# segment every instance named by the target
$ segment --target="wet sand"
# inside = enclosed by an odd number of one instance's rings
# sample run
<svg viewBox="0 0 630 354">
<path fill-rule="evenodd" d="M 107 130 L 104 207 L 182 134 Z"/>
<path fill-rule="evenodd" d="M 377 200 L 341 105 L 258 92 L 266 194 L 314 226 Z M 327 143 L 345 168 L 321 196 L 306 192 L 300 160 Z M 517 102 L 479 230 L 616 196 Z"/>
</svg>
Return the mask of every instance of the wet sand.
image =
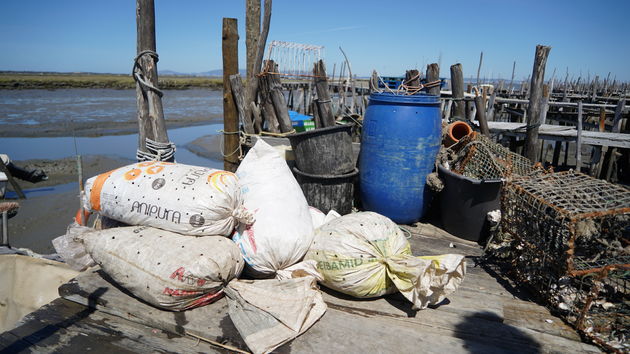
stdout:
<svg viewBox="0 0 630 354">
<path fill-rule="evenodd" d="M 63 234 L 70 223 L 79 207 L 79 200 L 78 179 L 76 173 L 76 158 L 66 158 L 57 160 L 42 160 L 12 161 L 19 166 L 29 168 L 40 168 L 47 172 L 49 180 L 35 184 L 23 181 L 17 180 L 26 193 L 27 199 L 18 200 L 20 208 L 16 216 L 9 220 L 9 226 L 10 244 L 14 247 L 25 247 L 39 253 L 46 254 L 54 252 L 51 240 Z M 109 171 L 134 161 L 119 158 L 96 155 L 96 156 L 83 156 L 83 169 L 85 178 Z M 7 190 L 11 190 L 10 185 Z"/>
</svg>

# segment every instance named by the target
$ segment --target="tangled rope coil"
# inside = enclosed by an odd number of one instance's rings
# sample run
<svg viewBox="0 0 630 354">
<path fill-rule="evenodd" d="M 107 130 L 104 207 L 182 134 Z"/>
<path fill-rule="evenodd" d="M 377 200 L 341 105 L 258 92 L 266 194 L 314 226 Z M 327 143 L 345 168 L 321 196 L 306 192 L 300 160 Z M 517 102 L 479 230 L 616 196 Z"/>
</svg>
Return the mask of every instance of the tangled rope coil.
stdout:
<svg viewBox="0 0 630 354">
<path fill-rule="evenodd" d="M 170 142 L 164 143 L 158 142 L 148 138 L 145 138 L 147 152 L 137 149 L 136 157 L 139 162 L 146 161 L 168 161 L 174 158 L 176 147 L 174 143 Z"/>
<path fill-rule="evenodd" d="M 159 59 L 158 55 L 155 51 L 149 50 L 144 50 L 137 54 L 134 60 L 134 65 L 132 71 L 132 76 L 135 81 L 139 83 L 142 90 L 145 91 L 150 90 L 156 93 L 159 97 L 163 97 L 163 92 L 149 82 L 143 69 L 139 62 L 142 57 L 146 55 L 154 59 L 154 62 L 157 63 Z"/>
</svg>

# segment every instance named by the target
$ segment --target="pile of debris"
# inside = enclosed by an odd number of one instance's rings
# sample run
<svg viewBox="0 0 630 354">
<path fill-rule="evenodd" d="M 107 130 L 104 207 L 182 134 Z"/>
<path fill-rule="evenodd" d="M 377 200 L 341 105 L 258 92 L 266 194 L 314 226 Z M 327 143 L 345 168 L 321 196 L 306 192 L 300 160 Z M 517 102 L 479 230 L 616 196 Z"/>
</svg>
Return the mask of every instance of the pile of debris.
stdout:
<svg viewBox="0 0 630 354">
<path fill-rule="evenodd" d="M 400 291 L 418 310 L 439 303 L 461 283 L 465 274 L 464 256 L 452 254 L 422 258 L 411 255 L 409 242 L 396 224 L 382 215 L 366 212 L 340 216 L 333 210 L 327 215 L 309 206 L 287 163 L 271 146 L 260 139 L 243 160 L 235 174 L 202 167 L 154 161 L 132 164 L 89 179 L 83 197 L 85 209 L 99 215 L 94 228 L 72 224 L 67 233 L 53 241 L 55 248 L 68 264 L 79 270 L 97 265 L 116 283 L 140 299 L 154 306 L 171 311 L 184 311 L 207 305 L 225 296 L 229 305 L 229 315 L 248 347 L 255 353 L 269 352 L 309 329 L 327 310 L 316 282 L 358 298 L 375 297 Z M 83 213 L 78 213 L 77 221 L 84 221 Z"/>
</svg>

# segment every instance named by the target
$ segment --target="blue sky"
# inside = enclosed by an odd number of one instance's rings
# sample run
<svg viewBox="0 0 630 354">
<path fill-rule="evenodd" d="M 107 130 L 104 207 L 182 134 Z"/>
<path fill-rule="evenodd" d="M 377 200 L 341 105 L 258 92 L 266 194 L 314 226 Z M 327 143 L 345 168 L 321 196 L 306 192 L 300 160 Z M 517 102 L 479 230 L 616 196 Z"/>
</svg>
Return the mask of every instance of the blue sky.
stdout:
<svg viewBox="0 0 630 354">
<path fill-rule="evenodd" d="M 484 61 L 480 76 L 510 78 L 513 61 L 516 61 L 516 79 L 523 79 L 530 73 L 536 44 L 552 45 L 547 68 L 547 78 L 556 69 L 556 76 L 563 79 L 568 67 L 571 76 L 587 75 L 604 77 L 610 72 L 620 80 L 630 81 L 630 45 L 626 37 L 630 32 L 630 1 L 535 0 L 529 1 L 470 0 L 466 1 L 327 1 L 274 0 L 269 39 L 323 45 L 328 69 L 342 61 L 339 45 L 347 52 L 355 74 L 368 75 L 373 68 L 383 75 L 399 75 L 409 68 L 423 68 L 441 57 L 442 76 L 448 76 L 448 66 L 461 61 L 466 78 L 476 74 L 480 51 L 484 51 Z M 65 72 L 80 71 L 115 73 L 130 73 L 135 51 L 135 0 L 55 0 L 2 0 L 0 4 L 0 70 L 59 71 Z M 221 17 L 236 17 L 239 22 L 241 67 L 244 67 L 245 49 L 245 0 L 228 1 L 156 0 L 157 49 L 160 56 L 158 69 L 182 72 L 199 72 L 221 68 Z"/>
</svg>

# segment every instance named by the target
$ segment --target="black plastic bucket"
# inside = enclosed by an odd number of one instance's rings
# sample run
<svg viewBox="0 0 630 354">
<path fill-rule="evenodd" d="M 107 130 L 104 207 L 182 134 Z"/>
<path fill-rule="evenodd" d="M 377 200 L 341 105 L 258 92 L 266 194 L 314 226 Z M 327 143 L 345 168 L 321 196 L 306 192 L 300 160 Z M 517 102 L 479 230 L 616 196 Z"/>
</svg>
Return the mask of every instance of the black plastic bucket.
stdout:
<svg viewBox="0 0 630 354">
<path fill-rule="evenodd" d="M 334 210 L 342 215 L 349 214 L 352 210 L 352 205 L 354 197 L 354 184 L 359 171 L 356 167 L 352 172 L 341 175 L 315 175 L 303 172 L 294 166 L 293 171 L 309 205 L 314 207 L 325 213 Z"/>
<path fill-rule="evenodd" d="M 321 175 L 340 175 L 349 173 L 354 170 L 355 166 L 352 149 L 351 129 L 353 125 L 348 124 L 331 127 L 327 127 L 294 134 L 288 135 L 295 157 L 296 165 L 300 171 L 308 174 Z"/>
<path fill-rule="evenodd" d="M 487 213 L 494 210 L 500 209 L 500 195 L 502 184 L 501 179 L 485 180 L 479 180 L 463 176 L 446 169 L 442 165 L 438 165 L 438 174 L 444 183 L 444 187 L 439 196 L 442 225 L 447 232 L 464 239 L 478 242 L 482 241 L 489 233 L 489 223 L 487 219 Z"/>
</svg>

